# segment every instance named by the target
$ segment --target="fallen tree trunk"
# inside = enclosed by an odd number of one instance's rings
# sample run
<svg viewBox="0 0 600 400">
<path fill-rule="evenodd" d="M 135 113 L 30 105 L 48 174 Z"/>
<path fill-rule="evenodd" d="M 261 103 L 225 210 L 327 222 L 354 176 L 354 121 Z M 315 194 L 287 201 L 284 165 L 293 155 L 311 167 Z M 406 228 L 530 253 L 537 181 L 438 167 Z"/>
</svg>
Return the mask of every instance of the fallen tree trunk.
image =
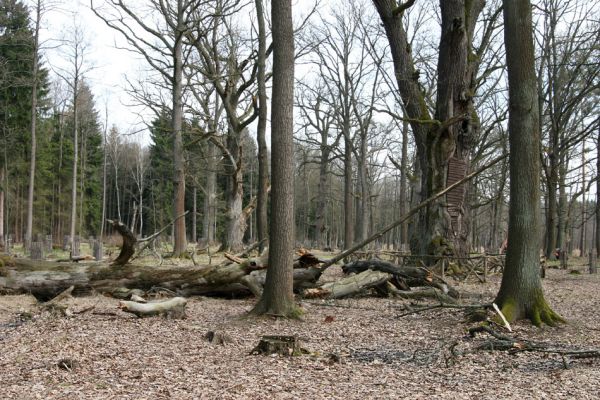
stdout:
<svg viewBox="0 0 600 400">
<path fill-rule="evenodd" d="M 242 278 L 250 274 L 255 269 L 247 263 L 239 264 L 235 263 L 200 267 L 190 266 L 178 266 L 152 267 L 128 264 L 120 266 L 94 262 L 88 263 L 61 263 L 23 259 L 13 259 L 11 263 L 4 266 L 0 275 L 0 294 L 32 293 L 40 301 L 47 301 L 71 286 L 74 286 L 73 295 L 79 295 L 93 291 L 110 294 L 123 292 L 122 288 L 135 289 L 146 291 L 155 288 L 163 288 L 185 297 L 196 295 L 223 294 L 232 295 L 249 293 L 248 286 L 244 284 Z M 320 271 L 312 268 L 316 271 L 301 271 L 295 274 L 295 284 L 299 287 L 306 285 L 314 285 L 320 276 Z M 261 274 L 267 271 L 254 271 L 259 286 L 262 290 Z"/>
<path fill-rule="evenodd" d="M 317 288 L 304 290 L 303 294 L 305 298 L 321 298 L 336 299 L 352 295 L 370 288 L 376 287 L 385 283 L 393 276 L 391 274 L 379 271 L 366 270 L 354 275 L 347 277 L 335 282 L 327 283 Z"/>
<path fill-rule="evenodd" d="M 354 273 L 360 273 L 367 270 L 379 271 L 390 274 L 394 278 L 390 281 L 398 290 L 405 291 L 408 287 L 423 286 L 435 287 L 451 297 L 455 298 L 459 298 L 459 292 L 444 280 L 437 276 L 427 269 L 422 267 L 404 266 L 399 266 L 388 262 L 377 260 L 362 260 L 349 263 L 342 266 L 342 270 L 347 274 Z"/>
</svg>

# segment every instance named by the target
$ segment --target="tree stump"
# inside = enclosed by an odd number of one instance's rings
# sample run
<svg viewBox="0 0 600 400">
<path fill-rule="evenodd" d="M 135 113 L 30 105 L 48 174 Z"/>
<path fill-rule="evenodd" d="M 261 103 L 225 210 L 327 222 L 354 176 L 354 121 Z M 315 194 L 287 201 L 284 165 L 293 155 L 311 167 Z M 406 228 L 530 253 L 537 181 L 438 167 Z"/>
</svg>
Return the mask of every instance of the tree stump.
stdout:
<svg viewBox="0 0 600 400">
<path fill-rule="evenodd" d="M 589 273 L 592 274 L 596 274 L 597 272 L 597 261 L 596 254 L 595 250 L 591 250 L 589 254 Z"/>
<path fill-rule="evenodd" d="M 118 232 L 122 237 L 123 241 L 122 245 L 121 250 L 118 257 L 111 263 L 114 265 L 124 265 L 128 263 L 130 258 L 132 257 L 135 251 L 135 246 L 137 242 L 136 238 L 126 225 L 117 220 L 113 220 L 107 219 L 107 222 L 111 224 L 114 230 Z"/>
<path fill-rule="evenodd" d="M 81 239 L 79 236 L 75 236 L 72 243 L 71 252 L 71 256 L 74 257 L 80 256 L 80 247 Z"/>
<path fill-rule="evenodd" d="M 567 269 L 568 265 L 568 258 L 567 251 L 562 249 L 561 248 L 559 258 L 560 256 L 560 263 L 561 269 Z"/>
<path fill-rule="evenodd" d="M 42 242 L 31 242 L 30 247 L 30 258 L 33 260 L 42 260 L 43 258 L 44 251 L 44 247 Z"/>
<path fill-rule="evenodd" d="M 100 261 L 103 259 L 103 245 L 101 241 L 96 239 L 93 243 L 93 255 L 95 260 Z"/>
<path fill-rule="evenodd" d="M 46 235 L 45 238 L 44 242 L 44 246 L 47 252 L 52 252 L 53 248 L 53 242 L 52 235 Z"/>
<path fill-rule="evenodd" d="M 282 356 L 297 356 L 308 353 L 308 351 L 302 348 L 299 340 L 297 336 L 278 336 L 263 336 L 255 348 L 249 353 L 252 355 L 260 355 L 258 354 L 267 355 L 278 354 Z"/>
<path fill-rule="evenodd" d="M 215 331 L 208 331 L 205 335 L 205 339 L 211 343 L 212 344 L 222 345 L 224 346 L 228 344 L 233 343 L 233 339 L 227 334 L 225 332 Z"/>
</svg>

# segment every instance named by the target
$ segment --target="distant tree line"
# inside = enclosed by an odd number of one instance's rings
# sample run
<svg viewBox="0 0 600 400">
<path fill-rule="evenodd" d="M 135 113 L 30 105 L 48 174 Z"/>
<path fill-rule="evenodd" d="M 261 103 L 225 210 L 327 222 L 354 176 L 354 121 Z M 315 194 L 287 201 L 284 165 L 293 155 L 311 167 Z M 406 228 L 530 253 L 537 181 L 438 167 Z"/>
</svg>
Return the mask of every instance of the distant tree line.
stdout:
<svg viewBox="0 0 600 400">
<path fill-rule="evenodd" d="M 131 96 L 154 113 L 149 126 L 151 144 L 110 124 L 111 113 L 96 101 L 86 77 L 86 49 L 77 34 L 63 44 L 72 65 L 63 70 L 46 66 L 36 34 L 42 2 L 0 0 L 0 236 L 18 241 L 28 239 L 27 215 L 34 216 L 30 236 L 52 234 L 57 244 L 70 234 L 73 221 L 77 236 L 111 235 L 102 218 L 119 218 L 138 235 L 148 235 L 173 221 L 183 211 L 190 211 L 166 232 L 184 248 L 187 242 L 220 243 L 232 250 L 265 237 L 269 186 L 268 153 L 264 136 L 267 102 L 261 100 L 260 87 L 270 96 L 272 68 L 269 19 L 260 2 L 218 1 L 144 2 L 155 19 L 138 19 L 134 2 L 92 2 L 97 15 L 123 36 L 150 66 L 147 76 L 129 79 Z M 508 150 L 507 117 L 507 91 L 500 1 L 472 2 L 442 9 L 430 2 L 406 2 L 407 7 L 388 1 L 349 1 L 323 5 L 318 12 L 307 11 L 296 22 L 295 150 L 295 236 L 297 244 L 309 247 L 345 248 L 363 239 L 443 187 Z M 555 248 L 588 250 L 597 246 L 597 199 L 592 197 L 597 180 L 598 114 L 598 22 L 592 18 L 595 2 L 545 0 L 538 2 L 533 15 L 541 142 L 540 146 L 543 231 L 539 241 L 551 258 Z M 387 235 L 378 244 L 425 253 L 461 255 L 482 248 L 496 252 L 507 238 L 508 196 L 508 164 L 505 160 Z M 454 47 L 453 37 L 443 35 L 466 6 L 471 7 L 464 22 L 467 38 L 457 54 L 443 51 Z M 394 48 L 386 38 L 394 31 L 401 46 Z M 34 194 L 29 213 L 28 189 L 33 186 Z M 29 178 L 33 158 L 35 186 Z M 259 30 L 259 22 L 266 16 L 267 26 Z"/>
</svg>

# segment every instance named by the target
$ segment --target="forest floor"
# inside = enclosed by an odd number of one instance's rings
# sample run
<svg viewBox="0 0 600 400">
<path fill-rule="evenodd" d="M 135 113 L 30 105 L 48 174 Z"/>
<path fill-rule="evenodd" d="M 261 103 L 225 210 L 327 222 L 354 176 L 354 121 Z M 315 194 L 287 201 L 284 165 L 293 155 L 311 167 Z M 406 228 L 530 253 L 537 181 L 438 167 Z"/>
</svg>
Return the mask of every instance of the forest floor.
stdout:
<svg viewBox="0 0 600 400">
<path fill-rule="evenodd" d="M 475 347 L 492 338 L 484 334 L 470 339 L 466 330 L 477 323 L 466 322 L 463 310 L 438 308 L 400 317 L 408 310 L 431 303 L 368 296 L 334 301 L 306 300 L 300 302 L 306 313 L 301 321 L 266 318 L 257 319 L 244 317 L 254 304 L 254 299 L 193 298 L 189 300 L 186 320 L 172 320 L 156 317 L 141 319 L 118 310 L 118 300 L 97 296 L 67 299 L 72 316 L 64 317 L 40 310 L 30 296 L 0 296 L 0 399 L 392 399 L 596 399 L 600 398 L 600 358 L 573 359 L 550 353 L 490 351 L 474 351 Z M 574 349 L 600 349 L 600 275 L 589 275 L 581 265 L 581 275 L 549 268 L 544 284 L 545 295 L 554 309 L 568 320 L 568 325 L 537 328 L 525 322 L 515 323 L 512 334 L 499 327 L 494 329 L 519 339 L 551 343 L 556 347 Z M 249 355 L 262 335 L 297 335 L 310 354 L 292 357 Z M 489 303 L 499 288 L 500 276 L 492 276 L 486 284 L 471 282 L 454 284 L 461 292 L 470 295 L 464 303 Z M 204 338 L 208 331 L 225 333 L 230 341 L 224 345 L 211 344 Z M 326 273 L 328 280 L 341 276 L 340 267 L 331 267 Z"/>
</svg>

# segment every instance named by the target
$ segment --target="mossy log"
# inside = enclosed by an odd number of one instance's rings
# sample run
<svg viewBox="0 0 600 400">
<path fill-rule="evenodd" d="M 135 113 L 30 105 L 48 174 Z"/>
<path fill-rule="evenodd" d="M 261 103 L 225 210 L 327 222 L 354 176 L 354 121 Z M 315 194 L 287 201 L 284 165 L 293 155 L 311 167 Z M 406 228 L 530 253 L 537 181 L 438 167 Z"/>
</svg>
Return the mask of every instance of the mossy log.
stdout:
<svg viewBox="0 0 600 400">
<path fill-rule="evenodd" d="M 253 271 L 246 263 L 239 264 L 235 263 L 207 266 L 144 266 L 129 264 L 121 266 L 95 262 L 85 263 L 62 263 L 24 259 L 15 259 L 5 265 L 0 276 L 0 294 L 9 294 L 30 293 L 40 300 L 45 302 L 71 286 L 74 286 L 73 295 L 80 295 L 93 291 L 111 294 L 122 290 L 122 288 L 148 290 L 158 287 L 170 290 L 180 296 L 207 295 L 213 294 L 232 295 L 249 294 L 248 288 L 241 279 Z M 294 273 L 297 285 L 304 285 L 316 282 L 321 273 Z M 257 284 L 262 287 L 260 280 Z"/>
</svg>

